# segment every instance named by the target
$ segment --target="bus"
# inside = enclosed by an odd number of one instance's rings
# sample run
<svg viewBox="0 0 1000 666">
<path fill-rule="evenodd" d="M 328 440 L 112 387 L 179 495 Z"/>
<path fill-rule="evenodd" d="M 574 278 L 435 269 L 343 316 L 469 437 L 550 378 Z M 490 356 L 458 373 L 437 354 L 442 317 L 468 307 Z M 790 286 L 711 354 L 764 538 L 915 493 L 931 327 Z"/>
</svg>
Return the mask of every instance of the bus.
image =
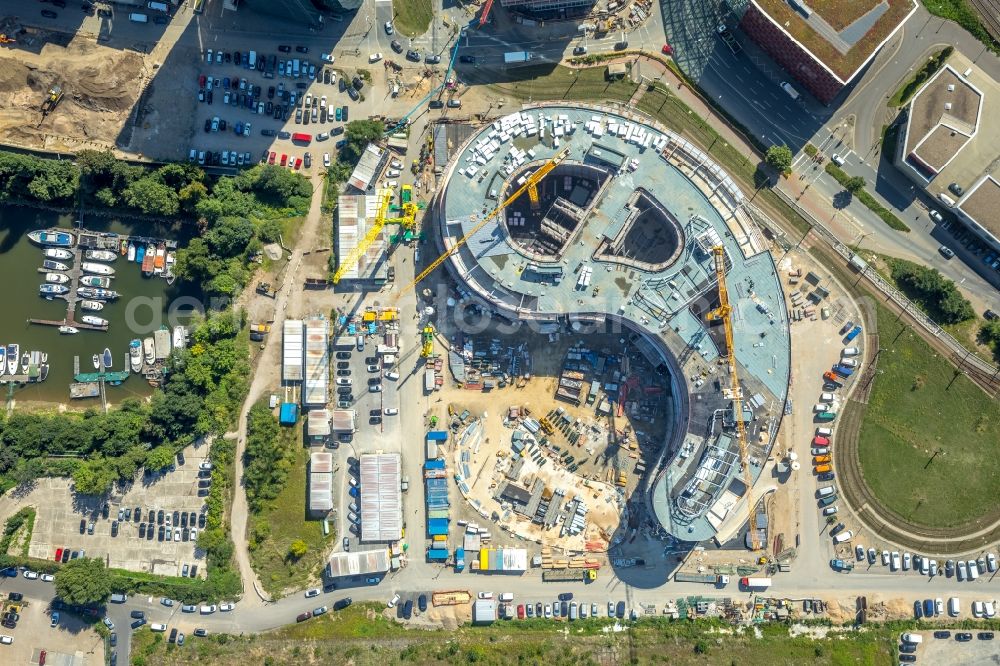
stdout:
<svg viewBox="0 0 1000 666">
<path fill-rule="evenodd" d="M 295 133 L 291 135 L 294 142 L 302 142 L 308 144 L 312 141 L 312 134 L 300 133 Z"/>
</svg>

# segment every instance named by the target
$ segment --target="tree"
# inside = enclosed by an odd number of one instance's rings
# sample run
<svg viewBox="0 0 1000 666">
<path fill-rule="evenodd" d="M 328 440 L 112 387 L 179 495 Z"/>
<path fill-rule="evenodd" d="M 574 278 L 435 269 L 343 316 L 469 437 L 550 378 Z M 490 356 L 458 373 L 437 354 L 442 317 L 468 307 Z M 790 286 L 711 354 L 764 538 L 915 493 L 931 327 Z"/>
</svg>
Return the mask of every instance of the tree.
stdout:
<svg viewBox="0 0 1000 666">
<path fill-rule="evenodd" d="M 149 450 L 146 455 L 145 464 L 146 468 L 153 470 L 159 470 L 167 467 L 174 461 L 175 455 L 174 448 L 168 445 L 162 445 Z"/>
<path fill-rule="evenodd" d="M 139 179 L 129 185 L 123 192 L 123 200 L 129 206 L 149 215 L 171 216 L 176 214 L 179 209 L 179 202 L 177 193 L 154 176 L 150 175 Z"/>
<path fill-rule="evenodd" d="M 200 182 L 193 182 L 180 189 L 178 193 L 178 197 L 181 208 L 188 213 L 194 213 L 197 209 L 198 204 L 208 196 L 208 191 L 205 185 Z"/>
<path fill-rule="evenodd" d="M 844 185 L 845 189 L 853 194 L 856 194 L 864 188 L 866 183 L 863 177 L 859 176 L 855 176 L 845 180 Z"/>
<path fill-rule="evenodd" d="M 117 479 L 117 475 L 107 460 L 101 457 L 98 457 L 82 462 L 73 473 L 74 488 L 77 493 L 85 495 L 104 495 L 110 490 L 112 485 Z"/>
<path fill-rule="evenodd" d="M 773 145 L 767 149 L 765 157 L 765 162 L 770 166 L 779 172 L 784 173 L 790 170 L 793 159 L 793 154 L 787 145 Z"/>
<path fill-rule="evenodd" d="M 95 558 L 80 558 L 72 560 L 60 568 L 55 575 L 54 583 L 57 596 L 69 605 L 80 605 L 101 604 L 107 601 L 113 590 L 115 579 L 102 560 Z"/>
<path fill-rule="evenodd" d="M 354 163 L 358 161 L 368 143 L 382 137 L 385 130 L 384 125 L 381 121 L 365 120 L 356 120 L 348 123 L 345 128 L 345 136 L 346 144 L 341 148 L 340 159 L 346 163 Z"/>
<path fill-rule="evenodd" d="M 289 551 L 289 556 L 293 559 L 297 560 L 304 556 L 308 551 L 308 545 L 302 539 L 297 539 L 290 544 Z"/>
<path fill-rule="evenodd" d="M 205 235 L 205 239 L 208 243 L 210 248 L 218 255 L 224 257 L 232 257 L 244 252 L 250 242 L 254 238 L 255 228 L 250 220 L 239 217 L 225 217 L 218 220 Z"/>
</svg>

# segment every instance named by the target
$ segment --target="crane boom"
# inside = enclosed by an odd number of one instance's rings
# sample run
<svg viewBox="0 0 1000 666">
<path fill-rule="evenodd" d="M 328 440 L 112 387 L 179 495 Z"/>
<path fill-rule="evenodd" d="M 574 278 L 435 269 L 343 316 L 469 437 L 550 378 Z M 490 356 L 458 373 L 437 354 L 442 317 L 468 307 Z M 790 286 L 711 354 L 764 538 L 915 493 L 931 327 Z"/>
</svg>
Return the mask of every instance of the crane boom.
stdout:
<svg viewBox="0 0 1000 666">
<path fill-rule="evenodd" d="M 371 227 L 350 253 L 340 263 L 332 279 L 333 284 L 338 284 L 346 272 L 352 268 L 375 240 L 385 225 L 387 220 L 386 216 L 392 199 L 392 190 L 384 189 L 379 192 L 379 199 L 377 207 L 376 217 Z"/>
<path fill-rule="evenodd" d="M 742 399 L 737 370 L 732 321 L 732 308 L 729 300 L 726 282 L 725 253 L 724 247 L 720 245 L 713 248 L 720 306 L 708 314 L 708 320 L 721 319 L 725 330 L 726 351 L 728 359 L 734 416 L 739 444 L 741 471 L 747 494 L 748 532 L 751 537 L 752 550 L 756 551 L 761 548 L 756 527 L 753 521 L 754 504 L 752 500 L 752 479 L 748 458 L 748 447 L 745 426 L 742 419 Z"/>
<path fill-rule="evenodd" d="M 481 220 L 466 234 L 430 264 L 407 285 L 396 291 L 395 295 L 396 299 L 414 287 L 457 251 L 466 243 L 468 239 L 504 209 L 518 198 L 527 190 L 537 188 L 537 184 L 560 163 L 566 158 L 569 152 L 568 147 L 564 149 L 530 175 L 523 184 L 502 203 L 495 208 Z"/>
</svg>

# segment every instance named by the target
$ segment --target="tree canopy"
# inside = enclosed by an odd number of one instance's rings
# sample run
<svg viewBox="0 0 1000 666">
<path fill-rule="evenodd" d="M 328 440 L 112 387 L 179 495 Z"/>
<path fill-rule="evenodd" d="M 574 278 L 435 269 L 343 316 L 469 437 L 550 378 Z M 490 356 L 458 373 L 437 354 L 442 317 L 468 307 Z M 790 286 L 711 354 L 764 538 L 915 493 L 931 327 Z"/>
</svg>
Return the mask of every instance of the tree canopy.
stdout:
<svg viewBox="0 0 1000 666">
<path fill-rule="evenodd" d="M 936 269 L 900 259 L 891 259 L 890 266 L 892 277 L 903 291 L 922 308 L 939 324 L 954 324 L 973 318 L 975 314 L 970 302 L 961 294 L 954 282 L 946 278 Z"/>
<path fill-rule="evenodd" d="M 113 591 L 114 579 L 112 574 L 106 567 L 103 561 L 97 558 L 80 558 L 69 561 L 56 572 L 54 582 L 56 594 L 65 602 L 72 605 L 80 605 L 101 604 L 107 601 Z"/>
<path fill-rule="evenodd" d="M 767 149 L 765 157 L 765 162 L 773 168 L 782 173 L 784 173 L 790 169 L 793 159 L 793 154 L 789 147 L 785 145 L 773 145 Z"/>
</svg>

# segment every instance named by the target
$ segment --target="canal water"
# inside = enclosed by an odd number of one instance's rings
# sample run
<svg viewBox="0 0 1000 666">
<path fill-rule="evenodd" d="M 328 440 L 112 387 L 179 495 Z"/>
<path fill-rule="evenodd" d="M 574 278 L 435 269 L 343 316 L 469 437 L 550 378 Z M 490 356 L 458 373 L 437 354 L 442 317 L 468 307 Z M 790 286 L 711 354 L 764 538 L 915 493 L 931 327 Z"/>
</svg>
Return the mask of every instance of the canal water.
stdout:
<svg viewBox="0 0 1000 666">
<path fill-rule="evenodd" d="M 78 309 L 76 319 L 92 313 L 109 320 L 109 330 L 105 332 L 82 330 L 74 335 L 60 335 L 56 327 L 27 324 L 29 318 L 61 320 L 66 316 L 66 301 L 59 299 L 47 300 L 39 295 L 38 288 L 44 281 L 44 274 L 38 272 L 43 260 L 42 249 L 27 239 L 29 231 L 55 227 L 74 228 L 75 217 L 20 207 L 0 207 L 0 344 L 18 343 L 22 352 L 36 350 L 48 353 L 49 373 L 46 381 L 14 388 L 14 400 L 70 403 L 69 386 L 73 381 L 74 356 L 80 356 L 80 372 L 95 372 L 91 357 L 109 347 L 112 354 L 112 370 L 126 370 L 128 346 L 131 339 L 149 336 L 162 325 L 186 324 L 194 307 L 198 307 L 197 293 L 183 293 L 176 283 L 170 287 L 162 277 L 142 277 L 139 265 L 120 256 L 111 266 L 117 271 L 110 287 L 122 295 L 118 300 L 107 302 L 101 312 L 88 313 Z M 136 223 L 100 218 L 88 218 L 83 225 L 86 230 L 176 240 L 183 248 L 193 230 L 189 227 Z M 108 401 L 118 402 L 127 397 L 145 397 L 154 390 L 140 374 L 133 374 L 119 386 L 107 386 Z M 100 399 L 72 400 L 72 407 L 100 406 Z M 5 401 L 9 397 L 10 385 L 0 385 L 0 393 Z"/>
</svg>

